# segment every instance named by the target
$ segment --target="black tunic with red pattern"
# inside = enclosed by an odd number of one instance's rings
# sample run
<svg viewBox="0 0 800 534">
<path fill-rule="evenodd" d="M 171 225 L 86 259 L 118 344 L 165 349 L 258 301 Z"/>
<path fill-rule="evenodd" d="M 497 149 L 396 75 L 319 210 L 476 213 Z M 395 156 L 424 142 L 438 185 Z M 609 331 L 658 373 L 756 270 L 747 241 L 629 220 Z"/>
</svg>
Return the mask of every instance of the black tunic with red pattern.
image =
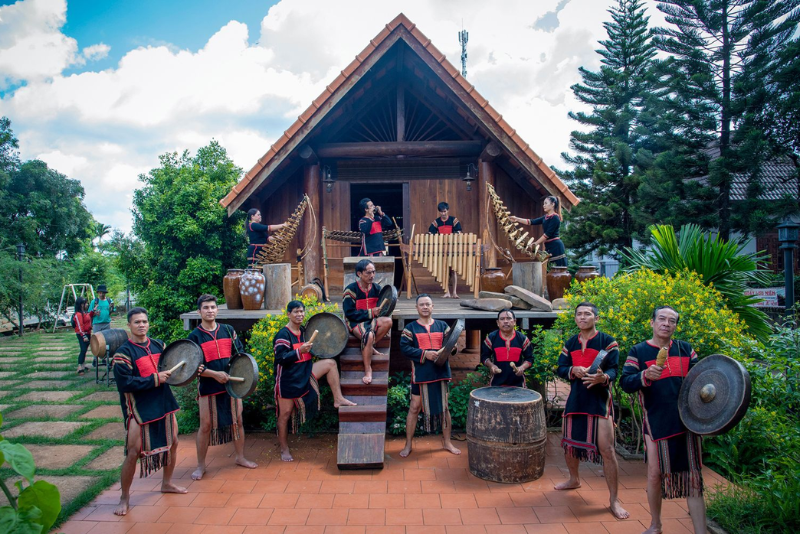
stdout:
<svg viewBox="0 0 800 534">
<path fill-rule="evenodd" d="M 440 218 L 435 219 L 430 226 L 428 232 L 432 234 L 452 234 L 461 233 L 462 229 L 460 221 L 456 217 L 450 216 L 444 221 Z"/>
<path fill-rule="evenodd" d="M 253 267 L 257 262 L 257 256 L 269 242 L 269 225 L 251 222 L 246 222 L 246 231 L 249 243 L 247 251 L 247 256 L 248 264 Z"/>
<path fill-rule="evenodd" d="M 298 350 L 305 342 L 305 328 L 300 326 L 300 335 L 296 335 L 287 326 L 278 331 L 274 339 L 275 398 L 277 415 L 281 415 L 278 399 L 291 399 L 295 406 L 295 415 L 292 420 L 293 431 L 296 432 L 299 425 L 316 416 L 320 407 L 319 389 L 316 379 L 313 374 L 313 367 L 312 356 L 310 352 L 302 353 Z"/>
<path fill-rule="evenodd" d="M 619 355 L 618 344 L 612 336 L 599 331 L 587 341 L 585 347 L 581 344 L 580 335 L 573 336 L 566 342 L 559 357 L 557 373 L 561 378 L 570 382 L 571 390 L 565 406 L 564 416 L 575 414 L 591 415 L 606 418 L 610 416 L 612 403 L 611 388 L 618 375 L 618 365 Z M 607 351 L 602 368 L 608 379 L 605 385 L 601 384 L 589 388 L 579 379 L 574 377 L 572 370 L 574 366 L 589 368 L 598 354 L 602 349 Z"/>
<path fill-rule="evenodd" d="M 512 337 L 507 340 L 503 337 L 500 331 L 496 330 L 487 335 L 481 348 L 481 361 L 491 360 L 502 372 L 492 376 L 489 386 L 502 386 L 525 387 L 525 376 L 518 376 L 511 367 L 512 361 L 517 367 L 525 362 L 533 363 L 532 345 L 526 336 L 515 330 Z"/>
<path fill-rule="evenodd" d="M 381 287 L 373 282 L 369 289 L 366 293 L 357 280 L 347 286 L 344 291 L 342 305 L 345 318 L 353 335 L 360 339 L 362 350 L 366 344 L 369 332 L 375 330 L 375 320 L 378 315 L 378 301 Z"/>
<path fill-rule="evenodd" d="M 390 218 L 384 214 L 382 217 L 373 218 L 363 217 L 359 220 L 359 230 L 362 235 L 362 243 L 358 256 L 370 256 L 383 254 L 385 250 L 385 245 L 382 232 L 392 228 L 393 224 Z"/>
<path fill-rule="evenodd" d="M 204 355 L 204 364 L 207 369 L 215 371 L 227 372 L 230 359 L 232 355 L 241 352 L 243 348 L 233 328 L 229 325 L 217 324 L 215 331 L 209 331 L 200 326 L 196 328 L 189 334 L 188 339 L 200 346 Z M 200 397 L 226 393 L 225 385 L 210 377 L 199 376 L 198 381 L 198 391 Z"/>
</svg>

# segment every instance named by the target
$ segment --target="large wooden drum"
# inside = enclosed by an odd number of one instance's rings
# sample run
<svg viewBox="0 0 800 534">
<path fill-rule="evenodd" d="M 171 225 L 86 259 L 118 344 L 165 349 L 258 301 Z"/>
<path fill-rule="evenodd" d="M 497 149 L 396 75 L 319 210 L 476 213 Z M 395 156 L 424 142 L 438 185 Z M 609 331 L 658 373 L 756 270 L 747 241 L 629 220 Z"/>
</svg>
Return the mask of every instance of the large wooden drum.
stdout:
<svg viewBox="0 0 800 534">
<path fill-rule="evenodd" d="M 129 339 L 128 331 L 123 329 L 108 329 L 93 334 L 90 339 L 90 348 L 93 355 L 97 357 L 108 357 L 113 356 L 118 349 Z"/>
<path fill-rule="evenodd" d="M 535 480 L 541 477 L 544 469 L 547 435 L 544 408 L 541 395 L 534 391 L 515 387 L 483 387 L 471 392 L 468 409 L 467 432 L 469 467 L 471 473 L 480 478 L 503 483 L 517 483 Z"/>
</svg>

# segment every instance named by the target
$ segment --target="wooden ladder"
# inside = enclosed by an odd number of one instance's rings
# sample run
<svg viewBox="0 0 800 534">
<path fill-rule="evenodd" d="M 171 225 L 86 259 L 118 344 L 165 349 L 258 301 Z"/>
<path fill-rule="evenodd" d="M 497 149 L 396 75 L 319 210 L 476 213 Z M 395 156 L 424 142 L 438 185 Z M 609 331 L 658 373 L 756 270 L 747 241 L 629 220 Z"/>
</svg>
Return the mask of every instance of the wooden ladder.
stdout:
<svg viewBox="0 0 800 534">
<path fill-rule="evenodd" d="M 339 407 L 339 427 L 337 461 L 338 469 L 368 469 L 383 468 L 387 410 L 387 397 L 389 377 L 389 356 L 372 356 L 373 379 L 370 385 L 362 383 L 363 365 L 360 349 L 360 341 L 351 336 L 347 347 L 340 357 L 341 367 L 341 388 L 345 397 L 359 405 Z M 388 353 L 391 346 L 390 333 L 376 345 L 381 352 Z"/>
</svg>

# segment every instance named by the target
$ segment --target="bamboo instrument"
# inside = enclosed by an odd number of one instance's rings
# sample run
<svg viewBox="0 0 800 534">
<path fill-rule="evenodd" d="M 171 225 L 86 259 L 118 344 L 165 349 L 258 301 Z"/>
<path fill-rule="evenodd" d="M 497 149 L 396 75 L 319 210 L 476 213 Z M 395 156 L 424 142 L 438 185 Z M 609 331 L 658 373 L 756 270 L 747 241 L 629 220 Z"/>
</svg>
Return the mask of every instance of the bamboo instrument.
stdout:
<svg viewBox="0 0 800 534">
<path fill-rule="evenodd" d="M 488 193 L 495 216 L 508 240 L 513 243 L 514 248 L 534 259 L 538 259 L 535 252 L 531 251 L 530 247 L 535 238 L 527 239 L 531 232 L 524 232 L 519 223 L 512 221 L 510 211 L 505 205 L 491 184 L 487 184 Z"/>
<path fill-rule="evenodd" d="M 409 261 L 412 259 L 418 262 L 429 271 L 446 292 L 451 270 L 455 272 L 457 276 L 465 280 L 470 288 L 474 287 L 474 280 L 475 259 L 481 253 L 477 245 L 477 236 L 473 234 L 419 234 L 413 236 L 411 243 L 413 255 L 409 255 Z"/>
<path fill-rule="evenodd" d="M 256 263 L 260 265 L 278 263 L 282 261 L 287 248 L 294 239 L 303 217 L 305 211 L 310 201 L 308 196 L 304 195 L 298 206 L 286 221 L 285 226 L 270 236 L 269 241 L 256 256 Z"/>
</svg>

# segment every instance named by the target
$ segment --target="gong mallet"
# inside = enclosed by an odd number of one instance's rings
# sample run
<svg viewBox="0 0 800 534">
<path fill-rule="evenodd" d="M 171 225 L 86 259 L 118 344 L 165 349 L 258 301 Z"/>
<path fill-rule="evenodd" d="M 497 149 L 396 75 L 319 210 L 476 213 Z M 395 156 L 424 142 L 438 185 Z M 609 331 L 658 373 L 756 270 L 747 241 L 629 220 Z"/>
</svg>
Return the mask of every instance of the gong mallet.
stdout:
<svg viewBox="0 0 800 534">
<path fill-rule="evenodd" d="M 166 371 L 170 374 L 174 372 L 186 363 L 185 361 L 181 361 L 170 369 Z"/>
<path fill-rule="evenodd" d="M 314 341 L 314 340 L 318 334 L 318 330 L 314 330 L 313 334 L 312 335 L 308 341 L 308 343 L 313 343 Z"/>
</svg>

